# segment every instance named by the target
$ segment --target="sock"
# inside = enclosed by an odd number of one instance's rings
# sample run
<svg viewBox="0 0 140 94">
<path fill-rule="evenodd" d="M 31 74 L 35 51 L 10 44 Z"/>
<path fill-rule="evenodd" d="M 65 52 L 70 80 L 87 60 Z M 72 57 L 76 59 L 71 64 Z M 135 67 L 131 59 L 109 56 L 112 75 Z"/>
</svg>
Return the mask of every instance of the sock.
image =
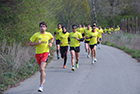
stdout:
<svg viewBox="0 0 140 94">
<path fill-rule="evenodd" d="M 66 53 L 65 52 L 64 64 L 65 65 L 66 65 L 67 57 Z"/>
<path fill-rule="evenodd" d="M 57 56 L 59 52 L 59 51 L 58 49 L 57 52 Z"/>
</svg>

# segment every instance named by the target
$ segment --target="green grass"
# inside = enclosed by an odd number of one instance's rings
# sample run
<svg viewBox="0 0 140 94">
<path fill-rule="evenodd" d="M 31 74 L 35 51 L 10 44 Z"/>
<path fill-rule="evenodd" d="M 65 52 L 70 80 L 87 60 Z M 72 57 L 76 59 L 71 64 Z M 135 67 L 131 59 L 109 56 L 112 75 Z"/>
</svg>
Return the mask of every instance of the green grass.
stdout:
<svg viewBox="0 0 140 94">
<path fill-rule="evenodd" d="M 125 33 L 121 33 L 121 32 L 117 34 L 108 35 L 104 35 L 103 38 L 103 39 L 102 43 L 106 45 L 112 46 L 120 49 L 124 51 L 132 56 L 132 58 L 140 58 L 140 48 L 139 44 L 138 44 L 140 40 L 139 41 L 140 35 Z"/>
<path fill-rule="evenodd" d="M 8 89 L 8 88 L 16 86 L 18 82 L 25 80 L 25 79 L 30 77 L 32 75 L 37 71 L 39 70 L 39 67 L 35 58 L 35 47 L 30 47 L 22 46 L 20 42 L 19 44 L 17 43 L 13 43 L 13 45 L 9 46 L 7 44 L 6 40 L 2 40 L 4 41 L 0 43 L 0 66 L 1 64 L 0 69 L 1 69 L 0 72 L 0 92 L 1 92 Z M 53 44 L 51 48 L 50 47 L 50 52 L 51 56 L 50 56 L 48 61 L 47 63 L 51 62 L 50 61 L 53 57 L 53 53 L 55 49 L 55 47 Z"/>
</svg>

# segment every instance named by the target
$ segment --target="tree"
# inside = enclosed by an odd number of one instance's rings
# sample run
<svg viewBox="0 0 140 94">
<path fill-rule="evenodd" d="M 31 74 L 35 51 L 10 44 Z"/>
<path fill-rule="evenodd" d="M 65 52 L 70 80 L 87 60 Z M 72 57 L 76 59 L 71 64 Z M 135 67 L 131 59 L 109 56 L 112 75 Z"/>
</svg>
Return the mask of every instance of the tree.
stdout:
<svg viewBox="0 0 140 94">
<path fill-rule="evenodd" d="M 64 5 L 63 8 L 59 14 L 60 20 L 64 25 L 67 25 L 65 26 L 69 29 L 71 29 L 71 25 L 74 24 L 79 24 L 88 23 L 87 18 L 90 16 L 88 15 L 90 10 L 89 5 L 87 0 L 66 0 L 68 1 L 64 1 L 66 2 L 61 5 Z"/>
</svg>

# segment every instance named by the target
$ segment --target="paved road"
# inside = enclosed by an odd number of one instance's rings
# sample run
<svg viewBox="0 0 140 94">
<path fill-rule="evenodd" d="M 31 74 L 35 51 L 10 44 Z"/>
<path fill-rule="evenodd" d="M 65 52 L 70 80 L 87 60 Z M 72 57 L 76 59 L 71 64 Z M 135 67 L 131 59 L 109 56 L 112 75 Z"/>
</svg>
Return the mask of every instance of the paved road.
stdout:
<svg viewBox="0 0 140 94">
<path fill-rule="evenodd" d="M 62 68 L 63 63 L 62 59 L 57 60 L 55 56 L 51 63 L 47 65 L 46 70 L 45 70 L 47 75 L 45 79 L 46 79 L 46 81 L 44 85 L 44 91 L 42 94 L 140 94 L 140 64 L 136 60 L 131 58 L 132 57 L 128 55 L 122 51 L 112 47 L 102 45 L 102 46 L 101 50 L 97 49 L 97 59 L 98 61 L 93 65 L 91 64 L 91 60 L 86 57 L 87 53 L 85 53 L 84 46 L 83 42 L 82 44 L 81 42 L 80 62 L 80 68 L 73 72 L 71 70 L 70 54 L 68 54 L 68 59 L 67 68 L 65 69 Z M 38 71 L 35 75 L 28 79 L 23 82 L 20 83 L 20 86 L 16 87 L 17 88 L 13 88 L 3 93 L 6 94 L 40 94 L 40 93 L 37 92 L 39 84 L 39 73 Z"/>
</svg>

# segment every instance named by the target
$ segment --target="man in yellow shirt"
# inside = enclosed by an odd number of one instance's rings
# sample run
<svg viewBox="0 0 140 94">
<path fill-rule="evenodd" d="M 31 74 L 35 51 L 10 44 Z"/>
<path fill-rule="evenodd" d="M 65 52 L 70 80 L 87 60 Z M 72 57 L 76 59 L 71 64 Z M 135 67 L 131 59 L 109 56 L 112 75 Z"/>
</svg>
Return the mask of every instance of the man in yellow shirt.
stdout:
<svg viewBox="0 0 140 94">
<path fill-rule="evenodd" d="M 38 92 L 42 92 L 43 90 L 43 85 L 45 78 L 44 80 L 45 76 L 45 67 L 47 62 L 49 51 L 49 47 L 52 47 L 52 42 L 53 44 L 54 39 L 51 33 L 47 32 L 46 33 L 47 25 L 45 22 L 41 22 L 39 25 L 40 29 L 40 32 L 35 33 L 30 39 L 29 45 L 32 46 L 36 46 L 36 54 L 35 56 L 38 64 L 40 68 L 40 74 L 41 72 L 40 77 L 40 85 L 38 91 Z M 49 40 L 51 40 L 50 44 L 49 41 Z"/>
<path fill-rule="evenodd" d="M 64 26 L 62 26 L 62 31 L 59 35 L 60 45 L 60 51 L 62 59 L 64 59 L 63 69 L 64 68 L 65 69 L 66 68 L 67 56 L 68 52 L 68 48 L 69 44 L 68 45 L 69 38 L 69 34 L 70 33 L 66 32 L 66 27 Z"/>
<path fill-rule="evenodd" d="M 77 32 L 77 26 L 76 25 L 72 25 L 73 33 L 72 31 L 69 35 L 70 41 L 70 51 L 71 55 L 72 69 L 70 70 L 75 71 L 75 66 L 74 68 L 75 61 L 75 57 L 73 56 L 76 56 L 76 68 L 79 68 L 79 62 L 78 64 L 79 60 L 80 46 L 80 41 L 83 41 L 85 39 L 83 38 L 82 37 L 81 33 Z"/>
<path fill-rule="evenodd" d="M 108 34 L 111 34 L 111 28 L 109 26 L 108 30 Z"/>
<path fill-rule="evenodd" d="M 111 29 L 111 35 L 114 31 L 114 28 L 113 27 L 109 28 Z"/>
<path fill-rule="evenodd" d="M 83 30 L 81 29 L 83 29 L 80 23 L 79 26 L 77 29 L 78 32 L 82 34 L 83 32 Z"/>
<path fill-rule="evenodd" d="M 102 30 L 101 26 L 99 26 L 98 35 L 98 40 L 99 42 L 98 49 L 102 48 L 101 47 L 101 43 L 102 39 L 103 29 Z"/>
<path fill-rule="evenodd" d="M 94 62 L 97 62 L 96 55 L 96 51 L 97 43 L 98 31 L 97 33 L 95 29 L 96 29 L 95 25 L 94 24 L 92 27 L 92 32 L 88 35 L 90 36 L 85 38 L 88 39 L 90 39 L 90 44 L 89 42 L 90 46 L 92 59 L 91 63 L 94 64 Z"/>
<path fill-rule="evenodd" d="M 56 36 L 56 47 L 57 55 L 57 59 L 59 59 L 59 54 L 60 44 L 59 35 L 62 31 L 61 24 L 59 23 L 57 28 L 55 29 L 54 36 Z"/>
<path fill-rule="evenodd" d="M 87 26 L 87 29 L 84 30 L 85 38 L 85 49 L 87 53 L 88 51 L 88 53 L 87 57 L 90 58 L 90 49 L 89 45 L 90 39 L 86 39 L 86 37 L 88 37 L 90 32 L 91 32 L 92 29 L 91 28 L 89 23 Z"/>
<path fill-rule="evenodd" d="M 82 37 L 84 37 L 84 31 L 86 28 L 84 24 L 82 26 Z"/>
<path fill-rule="evenodd" d="M 118 24 L 117 27 L 117 31 L 120 31 L 120 28 Z"/>
<path fill-rule="evenodd" d="M 95 27 L 95 31 L 98 31 L 98 27 L 95 26 L 97 26 L 95 21 L 93 24 Z"/>
<path fill-rule="evenodd" d="M 106 35 L 107 31 L 106 27 L 104 27 L 104 28 L 104 32 Z"/>
</svg>

